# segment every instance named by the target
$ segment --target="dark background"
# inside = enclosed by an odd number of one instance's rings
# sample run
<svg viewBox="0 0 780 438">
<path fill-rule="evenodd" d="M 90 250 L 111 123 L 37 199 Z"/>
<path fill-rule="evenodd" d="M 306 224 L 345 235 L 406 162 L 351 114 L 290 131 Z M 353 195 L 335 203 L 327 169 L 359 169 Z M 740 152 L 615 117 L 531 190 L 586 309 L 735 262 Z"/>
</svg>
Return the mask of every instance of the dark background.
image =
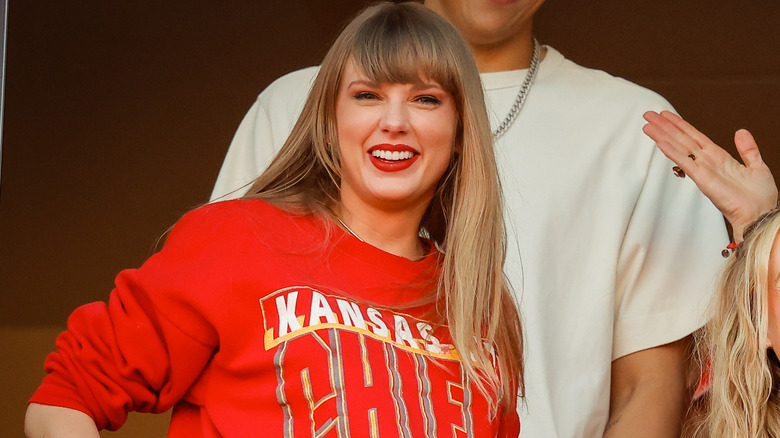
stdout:
<svg viewBox="0 0 780 438">
<path fill-rule="evenodd" d="M 68 313 L 81 303 L 105 299 L 119 270 L 140 265 L 154 250 L 158 238 L 186 211 L 206 202 L 233 133 L 257 94 L 276 77 L 298 68 L 317 64 L 341 26 L 367 2 L 354 0 L 215 1 L 75 1 L 18 0 L 9 2 L 6 95 L 0 198 L 0 346 L 6 353 L 0 373 L 18 382 L 20 373 L 34 373 L 33 383 L 20 386 L 21 398 L 0 400 L 0 411 L 13 410 L 13 436 L 20 436 L 21 419 L 17 415 L 39 376 L 43 357 L 52 347 L 53 334 L 65 324 Z M 720 144 L 733 150 L 732 133 L 743 126 L 753 131 L 769 165 L 780 175 L 780 130 L 777 126 L 780 97 L 780 4 L 776 0 L 628 2 L 624 0 L 577 1 L 549 0 L 537 14 L 536 33 L 542 43 L 552 45 L 574 61 L 637 82 L 666 96 L 686 118 Z"/>
</svg>

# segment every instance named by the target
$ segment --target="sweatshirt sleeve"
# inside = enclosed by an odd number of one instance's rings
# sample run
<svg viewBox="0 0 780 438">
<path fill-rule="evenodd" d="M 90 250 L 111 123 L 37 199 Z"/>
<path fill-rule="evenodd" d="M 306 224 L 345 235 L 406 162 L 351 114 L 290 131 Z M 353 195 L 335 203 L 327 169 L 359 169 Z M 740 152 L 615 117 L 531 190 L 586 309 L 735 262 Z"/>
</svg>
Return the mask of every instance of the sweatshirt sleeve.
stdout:
<svg viewBox="0 0 780 438">
<path fill-rule="evenodd" d="M 211 221 L 203 208 L 186 216 L 175 226 L 162 250 L 147 261 L 141 268 L 120 273 L 107 303 L 99 302 L 84 305 L 75 310 L 68 319 L 67 330 L 57 338 L 56 351 L 47 357 L 44 367 L 47 375 L 30 401 L 35 403 L 65 407 L 81 411 L 92 417 L 99 429 L 115 430 L 123 424 L 129 411 L 158 413 L 166 411 L 182 398 L 201 373 L 218 345 L 217 335 L 207 312 L 225 282 L 214 260 L 226 256 L 215 229 L 220 221 Z"/>
</svg>

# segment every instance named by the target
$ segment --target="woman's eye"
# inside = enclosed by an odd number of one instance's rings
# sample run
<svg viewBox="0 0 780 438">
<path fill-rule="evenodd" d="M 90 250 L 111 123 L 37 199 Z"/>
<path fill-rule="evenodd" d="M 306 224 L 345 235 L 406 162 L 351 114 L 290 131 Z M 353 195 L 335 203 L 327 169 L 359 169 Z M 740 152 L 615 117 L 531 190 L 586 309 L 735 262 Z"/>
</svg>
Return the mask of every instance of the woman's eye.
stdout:
<svg viewBox="0 0 780 438">
<path fill-rule="evenodd" d="M 414 100 L 422 104 L 436 106 L 440 104 L 441 100 L 435 97 L 425 95 L 427 96 L 419 96 Z"/>
<path fill-rule="evenodd" d="M 364 92 L 359 92 L 353 95 L 353 98 L 357 100 L 371 100 L 376 99 L 379 97 L 374 93 L 366 91 L 362 91 Z"/>
</svg>

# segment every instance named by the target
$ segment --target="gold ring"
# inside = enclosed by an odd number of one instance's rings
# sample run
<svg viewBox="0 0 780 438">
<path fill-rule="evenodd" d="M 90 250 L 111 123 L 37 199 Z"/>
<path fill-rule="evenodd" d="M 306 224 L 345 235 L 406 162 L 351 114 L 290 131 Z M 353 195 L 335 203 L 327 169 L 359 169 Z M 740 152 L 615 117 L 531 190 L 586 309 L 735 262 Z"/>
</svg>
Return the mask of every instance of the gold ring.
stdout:
<svg viewBox="0 0 780 438">
<path fill-rule="evenodd" d="M 678 166 L 674 166 L 672 169 L 676 177 L 683 178 L 685 177 L 685 172 Z"/>
</svg>

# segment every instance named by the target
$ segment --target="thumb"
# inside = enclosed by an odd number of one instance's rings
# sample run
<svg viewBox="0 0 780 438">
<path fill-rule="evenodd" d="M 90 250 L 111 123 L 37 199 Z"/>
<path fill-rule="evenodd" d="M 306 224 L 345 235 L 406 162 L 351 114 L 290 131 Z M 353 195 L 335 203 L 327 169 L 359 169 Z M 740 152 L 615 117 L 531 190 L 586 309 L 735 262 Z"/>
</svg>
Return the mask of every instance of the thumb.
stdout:
<svg viewBox="0 0 780 438">
<path fill-rule="evenodd" d="M 740 129 L 735 134 L 734 139 L 737 151 L 744 164 L 748 167 L 755 167 L 763 165 L 760 152 L 753 136 L 747 129 Z"/>
</svg>

